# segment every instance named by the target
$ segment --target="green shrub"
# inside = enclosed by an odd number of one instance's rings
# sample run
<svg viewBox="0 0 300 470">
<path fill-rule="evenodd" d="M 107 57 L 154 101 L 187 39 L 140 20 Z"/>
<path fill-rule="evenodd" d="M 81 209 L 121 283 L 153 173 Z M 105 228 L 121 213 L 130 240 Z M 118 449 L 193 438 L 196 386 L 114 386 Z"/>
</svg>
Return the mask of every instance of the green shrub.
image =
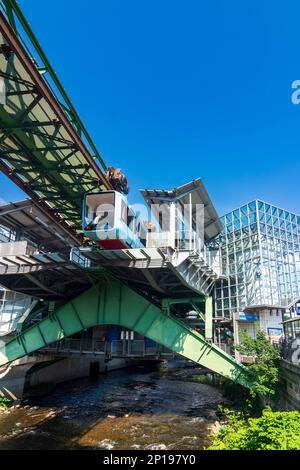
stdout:
<svg viewBox="0 0 300 470">
<path fill-rule="evenodd" d="M 222 427 L 220 431 L 214 439 L 213 445 L 209 447 L 209 450 L 300 450 L 300 414 L 298 411 L 286 412 L 273 412 L 270 408 L 266 408 L 263 412 L 261 418 L 254 418 L 242 419 L 240 415 L 236 413 L 228 416 L 228 424 Z"/>
<path fill-rule="evenodd" d="M 8 409 L 11 404 L 11 402 L 8 398 L 1 396 L 0 397 L 0 409 Z"/>
</svg>

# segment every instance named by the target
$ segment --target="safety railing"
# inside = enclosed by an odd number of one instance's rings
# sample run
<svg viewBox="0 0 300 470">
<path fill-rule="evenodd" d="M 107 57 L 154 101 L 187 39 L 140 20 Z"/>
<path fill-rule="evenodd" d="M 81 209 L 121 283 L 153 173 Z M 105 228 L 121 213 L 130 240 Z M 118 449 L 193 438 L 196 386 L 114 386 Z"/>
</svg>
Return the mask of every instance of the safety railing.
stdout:
<svg viewBox="0 0 300 470">
<path fill-rule="evenodd" d="M 284 359 L 295 364 L 300 364 L 300 335 L 299 337 L 284 341 L 281 346 L 281 354 L 283 358 Z"/>
<path fill-rule="evenodd" d="M 219 274 L 222 274 L 221 263 L 221 255 L 219 249 L 211 249 L 206 245 L 201 237 L 194 231 L 184 230 L 180 231 L 177 231 L 173 233 L 169 231 L 151 232 L 147 234 L 147 248 L 165 248 L 170 247 L 179 250 L 184 250 L 189 251 L 193 255 L 204 261 L 205 264 Z"/>
<path fill-rule="evenodd" d="M 56 354 L 85 354 L 104 355 L 110 357 L 140 357 L 151 356 L 160 357 L 169 356 L 174 357 L 174 353 L 170 349 L 158 344 L 147 344 L 147 341 L 143 340 L 121 340 L 105 341 L 93 339 L 82 339 L 66 338 L 64 340 L 54 343 L 43 350 L 49 352 Z"/>
<path fill-rule="evenodd" d="M 52 344 L 46 347 L 45 350 L 57 353 L 92 353 L 105 354 L 106 350 L 107 342 L 99 340 L 91 339 L 79 339 L 67 338 L 63 340 Z"/>
<path fill-rule="evenodd" d="M 73 247 L 70 251 L 70 261 L 78 265 L 79 266 L 84 269 L 87 269 L 92 267 L 92 261 L 85 256 L 84 255 L 80 250 L 79 248 L 75 247 Z"/>
<path fill-rule="evenodd" d="M 216 342 L 215 345 L 219 347 L 222 350 L 228 354 L 232 356 L 234 356 L 234 349 L 232 345 L 222 342 Z"/>
<path fill-rule="evenodd" d="M 213 270 L 218 276 L 223 274 L 221 258 L 221 254 L 219 249 L 212 249 L 206 245 L 203 239 L 194 231 L 184 231 L 178 232 L 177 239 L 177 245 L 176 245 L 179 250 L 187 250 L 198 259 L 203 262 L 207 267 L 209 269 Z"/>
</svg>

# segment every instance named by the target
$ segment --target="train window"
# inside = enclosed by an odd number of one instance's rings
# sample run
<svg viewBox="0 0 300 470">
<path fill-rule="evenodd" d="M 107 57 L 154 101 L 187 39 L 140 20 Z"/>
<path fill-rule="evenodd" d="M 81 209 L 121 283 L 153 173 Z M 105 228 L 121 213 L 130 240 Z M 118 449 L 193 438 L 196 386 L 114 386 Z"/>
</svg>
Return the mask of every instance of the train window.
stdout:
<svg viewBox="0 0 300 470">
<path fill-rule="evenodd" d="M 124 201 L 125 200 L 121 200 L 121 219 L 126 225 L 127 223 L 127 206 Z"/>
<path fill-rule="evenodd" d="M 134 231 L 134 225 L 135 215 L 129 207 L 128 206 L 127 213 L 127 224 L 129 228 L 133 231 Z"/>
<path fill-rule="evenodd" d="M 99 229 L 104 228 L 110 228 L 114 226 L 114 217 L 115 197 L 115 193 L 111 192 L 104 192 L 102 193 L 88 194 L 86 197 L 86 213 L 85 218 L 87 224 L 97 225 Z"/>
<path fill-rule="evenodd" d="M 139 235 L 140 239 L 145 246 L 145 244 L 147 236 L 147 231 L 144 225 L 142 224 L 141 223 L 141 228 L 140 233 Z"/>
</svg>

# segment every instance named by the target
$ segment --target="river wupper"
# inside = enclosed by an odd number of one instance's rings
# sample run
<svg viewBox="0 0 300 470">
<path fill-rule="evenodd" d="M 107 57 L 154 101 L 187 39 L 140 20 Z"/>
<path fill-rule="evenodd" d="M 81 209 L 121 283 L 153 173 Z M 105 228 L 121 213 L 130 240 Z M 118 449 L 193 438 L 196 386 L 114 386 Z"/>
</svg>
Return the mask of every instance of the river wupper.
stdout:
<svg viewBox="0 0 300 470">
<path fill-rule="evenodd" d="M 187 450 L 202 449 L 210 444 L 209 436 L 219 428 L 218 420 L 215 412 L 219 404 L 224 401 L 221 389 L 208 384 L 192 381 L 192 377 L 197 376 L 200 369 L 187 363 L 169 364 L 169 369 L 156 367 L 137 367 L 107 374 L 92 383 L 86 378 L 58 385 L 52 392 L 41 398 L 32 398 L 22 405 L 0 414 L 0 449 L 113 449 L 126 450 L 143 449 L 162 450 L 166 449 Z"/>
</svg>

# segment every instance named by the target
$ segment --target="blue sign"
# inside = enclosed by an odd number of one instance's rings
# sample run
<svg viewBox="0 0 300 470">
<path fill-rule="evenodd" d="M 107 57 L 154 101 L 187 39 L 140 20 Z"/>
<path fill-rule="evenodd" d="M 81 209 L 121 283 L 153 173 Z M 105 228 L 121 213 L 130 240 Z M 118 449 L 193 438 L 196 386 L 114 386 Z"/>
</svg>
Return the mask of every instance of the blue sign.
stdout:
<svg viewBox="0 0 300 470">
<path fill-rule="evenodd" d="M 239 315 L 239 320 L 244 321 L 253 322 L 258 320 L 257 316 L 253 315 L 249 315 L 244 313 L 245 312 L 240 312 Z"/>
</svg>

